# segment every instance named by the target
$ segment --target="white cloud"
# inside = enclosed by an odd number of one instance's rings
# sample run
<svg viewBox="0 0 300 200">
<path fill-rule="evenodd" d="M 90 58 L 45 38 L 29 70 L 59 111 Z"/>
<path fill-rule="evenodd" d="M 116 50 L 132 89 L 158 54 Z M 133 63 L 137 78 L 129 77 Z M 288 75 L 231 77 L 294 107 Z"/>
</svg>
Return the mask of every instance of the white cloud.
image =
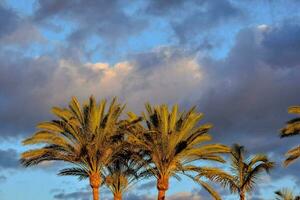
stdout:
<svg viewBox="0 0 300 200">
<path fill-rule="evenodd" d="M 80 65 L 69 60 L 61 60 L 55 69 L 47 87 L 52 94 L 49 103 L 54 104 L 65 102 L 73 95 L 85 99 L 92 94 L 99 98 L 118 96 L 131 106 L 141 108 L 146 101 L 150 101 L 154 103 L 170 103 L 181 102 L 187 99 L 190 101 L 198 99 L 198 95 L 193 94 L 199 86 L 204 76 L 200 65 L 194 57 L 182 57 L 174 58 L 166 54 L 161 58 L 163 61 L 154 66 L 148 68 L 142 66 L 137 62 L 129 61 L 125 61 L 110 65 L 107 63 L 86 63 Z"/>
</svg>

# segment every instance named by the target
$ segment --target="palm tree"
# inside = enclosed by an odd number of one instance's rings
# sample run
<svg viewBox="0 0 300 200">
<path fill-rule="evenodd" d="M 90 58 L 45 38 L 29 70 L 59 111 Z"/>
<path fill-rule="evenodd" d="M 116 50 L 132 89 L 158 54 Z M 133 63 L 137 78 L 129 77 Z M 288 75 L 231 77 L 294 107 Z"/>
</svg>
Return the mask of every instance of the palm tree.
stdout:
<svg viewBox="0 0 300 200">
<path fill-rule="evenodd" d="M 215 182 L 220 183 L 224 187 L 230 189 L 231 193 L 238 193 L 240 197 L 240 200 L 246 200 L 246 193 L 251 191 L 254 187 L 257 177 L 264 171 L 268 172 L 274 167 L 275 163 L 270 161 L 267 156 L 262 154 L 258 154 L 252 157 L 245 160 L 244 156 L 245 152 L 244 147 L 236 144 L 232 146 L 231 157 L 231 166 L 232 174 L 220 170 L 216 170 L 213 168 L 202 168 L 202 170 L 197 177 L 205 177 Z"/>
<path fill-rule="evenodd" d="M 288 121 L 283 129 L 281 129 L 281 133 L 280 135 L 282 138 L 296 135 L 300 135 L 300 117 L 298 117 Z M 286 166 L 293 162 L 300 157 L 300 146 L 296 146 L 298 147 L 293 148 L 286 153 L 286 160 L 284 161 L 284 165 Z M 300 115 L 300 106 L 293 106 L 288 108 L 288 112 L 291 114 L 295 114 Z"/>
<path fill-rule="evenodd" d="M 287 188 L 283 188 L 285 189 L 282 189 L 278 191 L 275 192 L 276 196 L 277 194 L 276 200 L 300 200 L 300 196 L 295 196 L 293 193 L 293 191 Z"/>
<path fill-rule="evenodd" d="M 223 158 L 218 154 L 230 152 L 230 148 L 220 144 L 202 144 L 211 140 L 213 138 L 207 133 L 212 126 L 211 124 L 205 124 L 201 126 L 197 125 L 203 114 L 196 112 L 195 106 L 187 112 L 178 112 L 178 106 L 175 104 L 170 112 L 167 105 L 163 105 L 152 107 L 149 103 L 145 105 L 147 113 L 143 113 L 143 117 L 146 123 L 146 127 L 140 124 L 134 126 L 134 130 L 129 131 L 128 141 L 145 151 L 149 159 L 144 159 L 144 162 L 147 163 L 147 171 L 153 175 L 157 180 L 158 200 L 165 200 L 165 194 L 169 187 L 169 181 L 170 177 L 179 178 L 177 174 L 183 174 L 193 178 L 193 176 L 188 172 L 195 172 L 200 170 L 201 168 L 195 165 L 194 161 L 205 160 L 224 162 Z M 198 180 L 197 182 L 201 184 L 205 188 L 217 199 L 220 199 L 217 193 L 205 182 Z M 133 120 L 139 118 L 133 113 L 129 113 L 129 117 Z"/>
<path fill-rule="evenodd" d="M 82 178 L 88 176 L 93 193 L 93 200 L 99 200 L 99 189 L 101 181 L 101 172 L 103 168 L 113 161 L 113 155 L 118 152 L 121 146 L 119 141 L 124 129 L 131 124 L 128 121 L 119 119 L 124 109 L 124 105 L 118 104 L 115 97 L 111 102 L 108 109 L 106 109 L 106 99 L 97 104 L 95 99 L 92 95 L 87 103 L 81 106 L 77 99 L 73 97 L 67 108 L 54 107 L 51 112 L 58 118 L 51 121 L 42 122 L 37 125 L 38 131 L 32 136 L 23 141 L 23 145 L 28 145 L 45 144 L 42 147 L 24 152 L 21 156 L 21 162 L 25 167 L 38 164 L 44 161 L 62 161 L 73 164 L 75 166 L 61 171 L 60 175 L 76 175 Z"/>
<path fill-rule="evenodd" d="M 146 175 L 140 162 L 136 162 L 136 159 L 134 159 L 135 155 L 134 156 L 132 152 L 129 151 L 125 151 L 127 152 L 122 152 L 121 154 L 117 155 L 117 159 L 105 168 L 102 173 L 103 177 L 103 182 L 110 190 L 113 194 L 114 198 L 114 200 L 122 200 L 123 193 L 127 191 L 137 180 L 142 178 Z"/>
</svg>

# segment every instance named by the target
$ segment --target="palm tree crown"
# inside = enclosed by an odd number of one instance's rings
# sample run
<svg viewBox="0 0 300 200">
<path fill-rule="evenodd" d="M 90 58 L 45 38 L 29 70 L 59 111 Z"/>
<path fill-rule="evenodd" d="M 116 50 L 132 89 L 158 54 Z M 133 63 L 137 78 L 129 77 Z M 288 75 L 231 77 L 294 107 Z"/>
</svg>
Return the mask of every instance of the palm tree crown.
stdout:
<svg viewBox="0 0 300 200">
<path fill-rule="evenodd" d="M 123 149 L 120 153 L 116 155 L 116 159 L 111 163 L 107 166 L 105 168 L 102 173 L 103 180 L 103 184 L 107 186 L 114 195 L 114 200 L 121 200 L 123 193 L 127 191 L 136 181 L 146 177 L 147 175 L 143 167 L 143 163 L 138 161 L 140 160 L 136 157 L 141 158 L 141 152 L 137 152 L 133 151 L 131 147 L 127 143 Z"/>
<path fill-rule="evenodd" d="M 61 171 L 60 175 L 76 175 L 82 178 L 88 176 L 90 179 L 90 184 L 93 190 L 94 199 L 98 199 L 98 191 L 101 181 L 100 173 L 103 168 L 113 161 L 112 159 L 115 152 L 118 152 L 120 138 L 124 129 L 129 125 L 128 121 L 119 119 L 125 105 L 118 104 L 115 97 L 106 110 L 106 99 L 97 104 L 95 98 L 91 96 L 88 102 L 81 106 L 76 98 L 72 98 L 68 108 L 61 108 L 55 107 L 51 110 L 57 119 L 40 123 L 37 126 L 38 130 L 34 135 L 23 141 L 24 145 L 46 144 L 39 148 L 27 151 L 22 154 L 21 161 L 23 165 L 28 166 L 35 165 L 45 161 L 55 160 L 68 162 L 76 166 L 72 168 L 68 168 Z"/>
<path fill-rule="evenodd" d="M 244 156 L 245 152 L 244 147 L 236 144 L 232 147 L 231 158 L 231 166 L 232 174 L 220 170 L 216 170 L 213 168 L 203 168 L 201 173 L 200 171 L 198 177 L 204 176 L 213 181 L 219 183 L 226 188 L 228 187 L 232 193 L 239 193 L 241 200 L 245 199 L 246 192 L 250 192 L 254 188 L 255 182 L 258 176 L 264 171 L 269 172 L 274 166 L 274 162 L 269 161 L 268 157 L 266 155 L 260 154 L 254 156 L 246 160 Z"/>
<path fill-rule="evenodd" d="M 298 135 L 300 134 L 300 117 L 297 117 L 287 122 L 285 127 L 282 129 L 281 130 L 280 136 L 283 137 L 287 137 L 291 136 Z M 300 146 L 298 146 L 293 148 L 286 153 L 286 160 L 284 161 L 284 165 L 286 166 L 293 162 L 300 157 Z M 293 107 L 289 107 L 288 112 L 291 114 L 295 114 L 300 115 L 300 106 L 291 106 Z"/>
<path fill-rule="evenodd" d="M 276 200 L 300 200 L 300 196 L 297 196 L 293 194 L 293 191 L 287 188 L 284 188 L 280 190 L 275 192 L 276 196 Z"/>
<path fill-rule="evenodd" d="M 206 124 L 199 126 L 197 125 L 204 114 L 196 112 L 195 106 L 187 112 L 178 112 L 178 106 L 175 104 L 170 112 L 168 106 L 164 105 L 152 107 L 150 104 L 146 104 L 146 113 L 143 113 L 143 117 L 146 123 L 146 128 L 140 124 L 134 127 L 135 129 L 130 132 L 128 139 L 128 141 L 142 149 L 148 154 L 149 162 L 147 169 L 157 180 L 157 189 L 159 190 L 158 199 L 160 200 L 165 199 L 165 192 L 169 187 L 169 178 L 172 177 L 178 178 L 178 174 L 184 174 L 193 177 L 186 172 L 194 172 L 201 169 L 193 162 L 199 160 L 209 160 L 213 161 L 224 162 L 223 158 L 218 154 L 223 153 L 230 152 L 230 149 L 224 145 L 218 144 L 202 144 L 212 139 L 208 132 L 212 125 L 210 124 Z M 213 194 L 217 196 L 209 186 L 209 185 L 199 180 L 198 182 L 208 189 Z M 130 113 L 129 115 L 131 119 L 137 118 L 136 114 Z"/>
</svg>

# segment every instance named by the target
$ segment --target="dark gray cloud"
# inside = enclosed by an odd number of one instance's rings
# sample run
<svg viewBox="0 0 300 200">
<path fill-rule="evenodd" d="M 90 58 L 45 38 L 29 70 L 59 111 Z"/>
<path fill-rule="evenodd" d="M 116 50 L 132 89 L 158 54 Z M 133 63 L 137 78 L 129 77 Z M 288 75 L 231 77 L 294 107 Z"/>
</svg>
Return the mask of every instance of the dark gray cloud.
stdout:
<svg viewBox="0 0 300 200">
<path fill-rule="evenodd" d="M 52 189 L 51 192 L 53 195 L 54 193 L 53 198 L 59 200 L 90 200 L 92 197 L 92 191 L 89 185 L 87 187 L 78 189 L 78 191 L 72 192 L 68 192 L 63 189 Z M 99 196 L 100 194 L 101 199 L 106 200 L 110 200 L 112 195 L 112 193 L 105 187 L 101 187 Z"/>
<path fill-rule="evenodd" d="M 246 147 L 250 153 L 266 153 L 270 154 L 272 160 L 276 161 L 277 165 L 275 169 L 271 174 L 274 179 L 279 184 L 283 174 L 289 175 L 295 178 L 292 180 L 298 181 L 297 163 L 284 170 L 282 166 L 282 162 L 284 158 L 284 153 L 290 148 L 300 143 L 294 139 L 279 139 L 279 130 L 283 127 L 285 122 L 293 117 L 287 114 L 287 108 L 292 105 L 299 105 L 300 95 L 296 91 L 300 91 L 300 69 L 298 65 L 300 60 L 293 56 L 293 59 L 289 59 L 295 49 L 299 44 L 299 38 L 296 36 L 291 38 L 288 44 L 284 41 L 288 40 L 285 31 L 286 25 L 282 24 L 274 27 L 265 25 L 242 30 L 236 37 L 235 44 L 225 59 L 217 61 L 213 60 L 202 60 L 206 69 L 207 79 L 207 85 L 203 88 L 198 89 L 203 95 L 198 102 L 199 110 L 204 112 L 206 115 L 205 119 L 213 123 L 215 128 L 210 132 L 214 135 L 215 140 L 229 144 L 238 142 Z M 298 24 L 288 25 L 289 30 L 298 30 Z M 266 59 L 271 57 L 275 59 Z"/>
<path fill-rule="evenodd" d="M 42 89 L 45 88 L 45 84 L 49 83 L 49 78 L 54 70 L 50 69 L 54 66 L 53 61 L 46 58 L 34 59 L 21 58 L 20 55 L 9 52 L 9 57 L 7 53 L 0 54 L 0 77 L 0 109 L 1 113 L 0 118 L 2 122 L 0 129 L 2 137 L 10 136 L 14 136 L 26 133 L 33 130 L 35 123 L 46 115 L 46 110 L 50 110 L 45 101 L 49 97 L 47 91 Z"/>
<path fill-rule="evenodd" d="M 64 192 L 56 194 L 52 197 L 54 197 L 54 199 L 63 200 L 89 200 L 91 195 L 91 192 L 89 191 L 81 191 L 77 192 L 65 193 Z"/>
<path fill-rule="evenodd" d="M 276 44 L 280 44 L 282 40 L 286 40 L 285 36 L 273 38 L 273 34 L 277 34 L 285 28 L 284 26 L 274 27 L 274 30 L 260 27 L 242 30 L 237 36 L 235 44 L 229 53 L 228 57 L 220 61 L 205 61 L 207 66 L 207 80 L 208 84 L 205 93 L 199 102 L 200 109 L 207 113 L 207 118 L 215 124 L 215 128 L 216 136 L 231 142 L 233 137 L 238 140 L 257 149 L 260 147 L 265 150 L 279 147 L 281 141 L 278 137 L 278 132 L 288 118 L 287 112 L 287 107 L 299 103 L 299 95 L 292 91 L 298 91 L 300 86 L 298 77 L 300 73 L 300 69 L 297 67 L 281 70 L 273 68 L 274 63 L 269 63 L 264 59 L 271 56 L 279 49 L 287 54 L 293 50 L 291 45 L 284 46 L 276 46 Z M 274 45 L 266 54 L 265 47 L 265 41 Z M 291 62 L 282 53 L 281 62 Z M 297 46 L 299 38 L 295 38 L 292 43 Z M 276 66 L 283 66 L 276 62 Z M 295 59 L 294 63 L 300 62 Z M 263 143 L 268 140 L 268 144 Z"/>
<path fill-rule="evenodd" d="M 239 8 L 234 6 L 231 2 L 226 0 L 227 1 L 196 1 L 197 3 L 201 2 L 198 9 L 193 12 L 191 12 L 182 20 L 178 22 L 178 21 L 171 22 L 175 32 L 178 36 L 180 41 L 184 43 L 191 42 L 195 41 L 195 36 L 199 37 L 200 36 L 213 28 L 219 27 L 223 23 L 227 23 L 231 20 L 242 18 L 243 14 Z"/>
<path fill-rule="evenodd" d="M 130 2 L 117 0 L 109 1 L 96 1 L 94 0 L 69 2 L 71 1 L 53 1 L 47 0 L 45 1 L 38 1 L 33 18 L 35 23 L 40 24 L 56 32 L 61 32 L 65 29 L 61 24 L 54 22 L 59 19 L 72 25 L 72 30 L 68 37 L 70 48 L 84 48 L 88 41 L 93 37 L 100 38 L 101 42 L 95 40 L 95 47 L 85 51 L 85 55 L 92 54 L 96 52 L 109 53 L 106 51 L 101 51 L 107 47 L 112 51 L 122 44 L 126 44 L 125 40 L 138 36 L 148 30 L 152 23 L 163 19 L 175 34 L 181 44 L 186 43 L 191 44 L 195 41 L 198 48 L 210 48 L 218 42 L 211 41 L 204 43 L 199 39 L 203 37 L 208 37 L 212 40 L 211 36 L 205 35 L 208 31 L 230 21 L 243 18 L 244 14 L 242 10 L 233 2 L 227 0 L 221 1 L 207 1 L 209 0 L 191 1 L 174 0 L 170 1 L 143 1 L 136 5 Z M 165 28 L 164 31 L 169 31 Z"/>
<path fill-rule="evenodd" d="M 223 23 L 227 23 L 231 20 L 244 18 L 243 10 L 237 6 L 231 1 L 226 0 L 220 1 L 199 0 L 193 1 L 171 0 L 173 1 L 149 1 L 149 5 L 145 8 L 146 12 L 154 16 L 160 16 L 165 18 L 169 22 L 180 42 L 181 43 L 187 43 L 191 44 L 197 42 L 198 45 L 203 48 L 204 46 L 199 39 L 199 37 L 203 37 L 210 30 L 214 28 L 218 27 Z M 211 34 L 209 39 L 212 40 Z M 212 45 L 210 42 L 209 49 Z"/>
<path fill-rule="evenodd" d="M 13 149 L 1 150 L 0 148 L 0 168 L 5 169 L 15 169 L 19 167 L 18 155 L 16 151 Z"/>
<path fill-rule="evenodd" d="M 285 23 L 278 27 L 272 28 L 266 32 L 263 40 L 262 41 L 262 48 L 263 48 L 261 56 L 263 57 L 262 59 L 268 64 L 274 67 L 280 68 L 291 67 L 300 67 L 300 62 L 298 53 L 300 50 L 300 24 L 298 19 L 288 19 Z"/>
<path fill-rule="evenodd" d="M 141 62 L 136 59 L 131 61 L 121 62 L 114 65 L 110 65 L 106 63 L 83 63 L 72 60 L 58 59 L 54 59 L 49 56 L 45 56 L 34 59 L 26 58 L 20 56 L 12 52 L 0 54 L 1 69 L 0 92 L 0 118 L 3 123 L 1 127 L 1 137 L 14 137 L 17 135 L 27 135 L 33 132 L 36 123 L 50 118 L 50 108 L 54 105 L 66 105 L 70 98 L 75 95 L 82 99 L 86 99 L 89 95 L 93 94 L 100 98 L 115 96 L 120 96 L 122 100 L 126 100 L 129 106 L 135 110 L 140 110 L 143 106 L 143 102 L 150 100 L 159 103 L 180 101 L 181 97 L 190 94 L 202 78 L 196 61 L 193 57 L 177 56 L 170 56 L 174 51 L 170 49 L 163 49 L 150 53 L 149 58 L 157 57 L 153 64 L 152 71 Z M 165 85 L 164 90 L 161 90 L 161 84 Z"/>
<path fill-rule="evenodd" d="M 130 193 L 128 195 L 127 193 L 124 197 L 125 200 L 154 200 L 155 198 L 149 196 L 144 194 L 140 194 Z"/>
<path fill-rule="evenodd" d="M 186 199 L 193 200 L 199 200 L 210 199 L 214 199 L 205 191 L 204 191 L 197 189 L 193 189 L 189 192 L 176 192 L 172 194 L 167 194 L 166 198 L 170 200 L 188 200 Z M 156 195 L 152 195 L 140 194 L 129 193 L 127 196 L 126 194 L 124 200 L 154 200 L 156 199 Z"/>
<path fill-rule="evenodd" d="M 17 27 L 19 23 L 19 18 L 16 13 L 12 10 L 5 7 L 4 6 L 1 2 L 0 5 L 0 38 L 13 32 Z"/>
<path fill-rule="evenodd" d="M 111 44 L 117 41 L 120 42 L 128 37 L 128 36 L 138 34 L 145 27 L 146 23 L 142 18 L 132 16 L 126 12 L 124 7 L 132 5 L 130 3 L 117 0 L 107 1 L 100 1 L 92 0 L 86 1 L 82 0 L 76 1 L 64 1 L 54 0 L 56 1 L 48 0 L 38 1 L 38 7 L 34 15 L 35 22 L 49 24 L 51 20 L 59 18 L 75 24 L 74 31 L 69 35 L 70 44 L 79 44 L 92 36 L 98 36 Z"/>
<path fill-rule="evenodd" d="M 29 18 L 19 16 L 17 12 L 11 8 L 7 7 L 5 3 L 5 2 L 0 2 L 0 42 L 1 48 L 5 49 L 7 46 L 11 46 L 11 45 L 24 48 L 27 48 L 33 44 L 44 43 L 46 42 L 46 40 L 39 31 L 37 27 L 31 22 Z"/>
</svg>

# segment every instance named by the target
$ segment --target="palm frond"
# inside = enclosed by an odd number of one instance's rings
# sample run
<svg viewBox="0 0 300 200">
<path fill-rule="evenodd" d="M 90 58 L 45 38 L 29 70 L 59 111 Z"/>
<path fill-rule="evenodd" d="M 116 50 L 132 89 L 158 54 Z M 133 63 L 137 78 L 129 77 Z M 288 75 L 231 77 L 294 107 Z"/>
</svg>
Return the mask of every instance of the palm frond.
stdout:
<svg viewBox="0 0 300 200">
<path fill-rule="evenodd" d="M 66 168 L 59 171 L 58 175 L 61 176 L 78 176 L 79 180 L 82 180 L 88 178 L 89 176 L 88 172 L 81 168 L 76 167 L 78 168 L 72 167 L 74 168 Z"/>
</svg>

